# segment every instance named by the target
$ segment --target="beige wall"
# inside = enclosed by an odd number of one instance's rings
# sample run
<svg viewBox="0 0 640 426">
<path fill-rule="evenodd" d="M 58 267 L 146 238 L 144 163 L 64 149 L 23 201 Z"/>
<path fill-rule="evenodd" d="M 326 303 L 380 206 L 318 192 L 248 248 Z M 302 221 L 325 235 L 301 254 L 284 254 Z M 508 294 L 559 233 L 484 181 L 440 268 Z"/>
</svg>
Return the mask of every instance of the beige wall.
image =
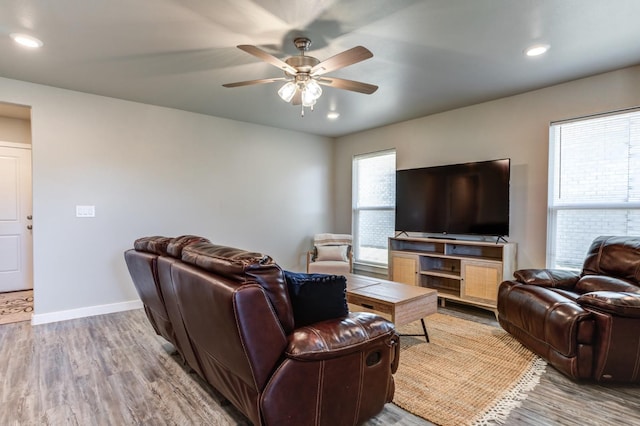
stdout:
<svg viewBox="0 0 640 426">
<path fill-rule="evenodd" d="M 336 142 L 335 160 L 336 164 L 336 182 L 351 182 L 351 160 L 354 155 L 392 148 L 397 149 L 397 168 L 400 169 L 511 157 L 510 233 L 509 240 L 518 243 L 517 267 L 522 268 L 545 266 L 548 144 L 548 130 L 550 122 L 575 117 L 636 106 L 640 105 L 640 67 L 636 66 L 543 89 L 380 128 L 340 138 Z M 351 232 L 351 186 L 336 185 L 336 229 L 341 232 Z"/>
<path fill-rule="evenodd" d="M 60 89 L 13 80 L 0 78 L 0 101 L 31 106 L 33 168 L 35 311 L 37 315 L 108 305 L 125 304 L 137 298 L 123 259 L 123 253 L 139 236 L 195 234 L 206 236 L 215 242 L 267 253 L 286 269 L 304 270 L 304 252 L 310 247 L 313 234 L 331 229 L 333 217 L 331 185 L 333 146 L 332 139 Z M 96 218 L 75 218 L 75 205 L 96 205 Z"/>
</svg>

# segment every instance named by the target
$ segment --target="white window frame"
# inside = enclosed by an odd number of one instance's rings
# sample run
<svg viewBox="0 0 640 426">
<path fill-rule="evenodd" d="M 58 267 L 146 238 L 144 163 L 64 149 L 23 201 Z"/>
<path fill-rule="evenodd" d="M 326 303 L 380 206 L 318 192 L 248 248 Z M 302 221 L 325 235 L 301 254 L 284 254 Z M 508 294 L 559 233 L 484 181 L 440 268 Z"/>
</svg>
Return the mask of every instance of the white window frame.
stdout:
<svg viewBox="0 0 640 426">
<path fill-rule="evenodd" d="M 370 272 L 380 272 L 375 269 L 387 270 L 388 266 L 388 256 L 385 257 L 385 261 L 381 263 L 360 260 L 358 250 L 360 246 L 359 223 L 359 213 L 365 211 L 388 211 L 395 214 L 395 200 L 390 206 L 371 206 L 363 207 L 357 205 L 358 196 L 357 192 L 358 184 L 358 173 L 356 173 L 356 164 L 358 160 L 393 154 L 396 158 L 396 148 L 386 150 L 373 152 L 365 154 L 358 154 L 353 157 L 352 166 L 352 216 L 353 250 L 354 264 L 367 267 L 370 267 Z"/>
<path fill-rule="evenodd" d="M 560 140 L 560 135 L 554 130 L 556 126 L 573 122 L 584 121 L 601 118 L 608 116 L 620 115 L 640 112 L 640 108 L 633 108 L 628 109 L 573 119 L 554 122 L 550 123 L 549 134 L 549 141 L 548 194 L 547 223 L 546 268 L 557 268 L 556 263 L 556 250 L 557 216 L 558 212 L 564 210 L 613 210 L 617 209 L 628 210 L 640 209 L 640 202 L 562 202 L 554 200 L 554 195 L 559 188 L 560 183 L 557 177 L 560 173 L 560 165 L 556 161 Z M 589 247 L 585 247 L 585 253 L 588 248 Z"/>
</svg>

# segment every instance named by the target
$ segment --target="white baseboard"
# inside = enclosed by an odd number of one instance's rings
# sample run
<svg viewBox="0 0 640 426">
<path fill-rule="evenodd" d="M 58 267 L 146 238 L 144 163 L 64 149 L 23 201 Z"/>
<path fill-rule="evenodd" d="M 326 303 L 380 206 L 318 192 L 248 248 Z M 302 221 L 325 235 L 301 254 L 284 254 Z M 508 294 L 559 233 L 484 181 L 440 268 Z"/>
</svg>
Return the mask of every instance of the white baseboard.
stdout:
<svg viewBox="0 0 640 426">
<path fill-rule="evenodd" d="M 124 302 L 86 307 L 76 309 L 40 314 L 34 314 L 32 317 L 31 324 L 36 325 L 81 318 L 98 315 L 113 313 L 135 309 L 139 309 L 143 307 L 142 301 L 138 299 Z"/>
</svg>

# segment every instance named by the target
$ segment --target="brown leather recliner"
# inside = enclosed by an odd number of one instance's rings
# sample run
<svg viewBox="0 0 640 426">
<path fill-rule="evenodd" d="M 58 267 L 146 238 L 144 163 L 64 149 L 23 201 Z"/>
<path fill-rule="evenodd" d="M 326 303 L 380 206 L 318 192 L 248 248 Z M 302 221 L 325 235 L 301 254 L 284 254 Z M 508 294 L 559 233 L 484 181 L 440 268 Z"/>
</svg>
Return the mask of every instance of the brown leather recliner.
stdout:
<svg viewBox="0 0 640 426">
<path fill-rule="evenodd" d="M 133 249 L 125 252 L 125 259 L 150 321 L 158 333 L 174 344 L 187 364 L 251 420 L 255 425 L 358 425 L 380 412 L 386 402 L 391 402 L 394 392 L 393 376 L 399 363 L 398 336 L 392 324 L 379 316 L 367 313 L 355 313 L 295 328 L 293 308 L 282 269 L 268 256 L 228 247 L 219 246 L 200 240 L 194 242 L 187 236 L 167 241 L 157 237 L 138 240 Z M 159 317 L 164 325 L 158 328 Z"/>
<path fill-rule="evenodd" d="M 505 281 L 500 285 L 498 297 L 498 316 L 501 326 L 528 348 L 545 359 L 558 370 L 574 379 L 591 379 L 601 382 L 640 382 L 640 237 L 624 237 L 602 236 L 594 240 L 588 251 L 581 273 L 564 270 L 532 269 L 515 271 L 515 281 Z"/>
</svg>

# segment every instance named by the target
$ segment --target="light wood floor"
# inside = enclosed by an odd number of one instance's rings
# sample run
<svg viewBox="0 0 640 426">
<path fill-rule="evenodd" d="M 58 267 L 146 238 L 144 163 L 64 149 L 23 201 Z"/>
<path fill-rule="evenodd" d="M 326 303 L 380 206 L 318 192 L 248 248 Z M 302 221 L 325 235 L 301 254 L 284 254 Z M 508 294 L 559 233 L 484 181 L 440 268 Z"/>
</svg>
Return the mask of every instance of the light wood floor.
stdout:
<svg viewBox="0 0 640 426">
<path fill-rule="evenodd" d="M 155 335 L 142 310 L 126 312 L 35 326 L 25 322 L 0 326 L 0 377 L 4 381 L 0 391 L 0 425 L 248 425 L 247 420 L 195 375 L 187 372 L 171 354 L 173 347 Z M 524 403 L 510 415 L 506 425 L 609 425 L 640 424 L 640 388 L 636 386 L 606 387 L 589 384 L 576 384 L 549 367 L 542 380 Z M 427 425 L 431 424 L 388 403 L 383 412 L 366 425 Z M 495 324 L 495 320 L 485 313 L 447 308 L 447 313 Z"/>
</svg>

